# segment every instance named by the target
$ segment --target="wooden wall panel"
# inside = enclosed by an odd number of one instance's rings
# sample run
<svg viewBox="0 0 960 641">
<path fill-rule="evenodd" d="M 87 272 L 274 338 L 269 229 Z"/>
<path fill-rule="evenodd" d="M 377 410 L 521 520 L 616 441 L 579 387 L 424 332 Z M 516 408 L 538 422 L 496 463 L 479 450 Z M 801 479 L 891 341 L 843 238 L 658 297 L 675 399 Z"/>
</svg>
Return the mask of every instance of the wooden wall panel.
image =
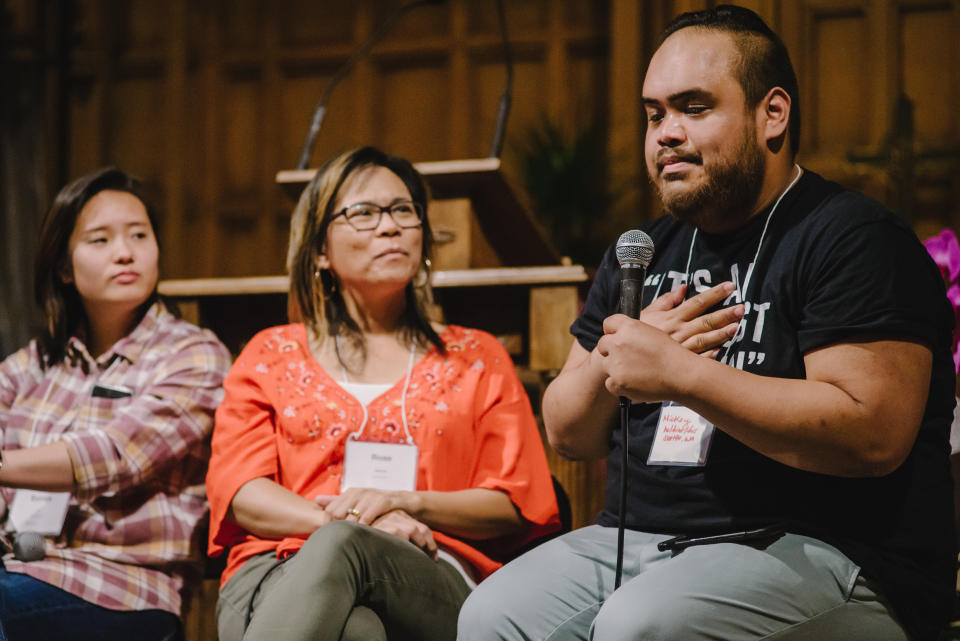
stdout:
<svg viewBox="0 0 960 641">
<path fill-rule="evenodd" d="M 915 135 L 915 151 L 920 157 L 913 196 L 914 215 L 913 222 L 918 235 L 925 237 L 937 234 L 942 226 L 951 225 L 956 229 L 960 222 L 960 180 L 958 176 L 960 165 L 960 124 L 956 121 L 960 99 L 960 73 L 958 69 L 957 15 L 960 9 L 956 3 L 941 2 L 934 4 L 902 7 L 899 22 L 902 57 L 899 68 L 904 93 L 913 101 L 913 123 Z M 945 159 L 923 158 L 928 155 L 946 153 Z"/>
<path fill-rule="evenodd" d="M 272 184 L 275 171 L 294 167 L 315 105 L 333 74 L 400 2 L 393 0 L 362 0 L 352 3 L 319 3 L 308 0 L 257 0 L 154 3 L 147 0 L 79 0 L 69 93 L 69 174 L 73 177 L 110 161 L 130 170 L 150 184 L 165 215 L 163 270 L 170 277 L 243 275 L 281 272 L 283 252 L 238 256 L 246 233 L 264 246 L 283 245 L 291 201 Z M 310 163 L 315 166 L 348 147 L 373 143 L 417 161 L 486 156 L 489 150 L 505 74 L 496 7 L 493 1 L 453 0 L 442 5 L 418 8 L 401 18 L 394 31 L 347 75 L 333 93 Z M 606 65 L 609 11 L 591 0 L 521 0 L 505 3 L 516 66 L 513 107 L 507 131 L 506 171 L 516 179 L 510 141 L 547 117 L 570 131 L 606 111 L 608 86 Z M 30 31 L 30 11 L 17 11 L 24 30 Z"/>
<path fill-rule="evenodd" d="M 940 145 L 946 140 L 958 140 L 957 96 L 958 88 L 956 80 L 957 46 L 958 35 L 950 3 L 943 3 L 938 6 L 902 10 L 900 34 L 900 47 L 902 51 L 899 73 L 903 79 L 903 91 L 914 100 L 914 123 L 918 145 Z"/>
<path fill-rule="evenodd" d="M 281 6 L 277 12 L 278 38 L 285 48 L 293 49 L 300 48 L 314 48 L 320 45 L 327 47 L 338 45 L 349 46 L 353 40 L 353 26 L 358 4 L 351 2 L 318 2 L 314 0 L 290 0 Z"/>
<path fill-rule="evenodd" d="M 386 149 L 407 149 L 405 155 L 413 162 L 450 158 L 446 133 L 449 126 L 449 115 L 450 91 L 448 70 L 442 60 L 429 59 L 412 64 L 397 67 L 385 66 L 377 76 L 377 95 L 367 100 L 368 104 L 359 107 L 372 109 L 375 126 L 373 139 Z"/>
<path fill-rule="evenodd" d="M 532 34 L 537 34 L 548 27 L 550 19 L 549 0 L 517 0 L 505 3 L 506 17 L 511 38 L 520 38 Z M 497 10 L 493 2 L 473 2 L 460 0 L 467 13 L 468 32 L 471 35 L 488 35 L 492 37 L 499 37 L 499 27 Z"/>
<path fill-rule="evenodd" d="M 542 120 L 548 110 L 548 99 L 541 83 L 546 73 L 546 66 L 541 56 L 530 55 L 514 60 L 514 76 L 513 99 L 509 120 L 507 124 L 507 143 L 504 148 L 504 156 L 508 161 L 513 158 L 514 144 L 520 142 L 524 132 Z M 495 59 L 488 62 L 478 62 L 473 65 L 473 72 L 470 82 L 471 144 L 469 150 L 469 156 L 480 157 L 489 153 L 495 129 L 498 104 L 505 81 L 505 70 L 501 61 Z"/>
<path fill-rule="evenodd" d="M 18 42 L 27 41 L 42 37 L 41 28 L 40 11 L 41 7 L 34 0 L 5 0 L 6 7 L 8 12 L 5 18 L 9 20 L 9 33 L 13 40 Z"/>
<path fill-rule="evenodd" d="M 68 162 L 72 168 L 95 168 L 101 164 L 101 146 L 102 142 L 101 127 L 102 96 L 104 89 L 101 83 L 92 75 L 84 75 L 73 78 L 73 91 L 69 106 L 69 117 L 71 124 L 68 140 L 62 142 L 67 146 L 70 155 Z"/>
<path fill-rule="evenodd" d="M 161 77 L 158 69 L 149 69 L 140 74 L 118 78 L 111 88 L 104 115 L 105 122 L 101 164 L 116 164 L 139 176 L 150 180 L 149 187 L 154 195 L 162 188 L 160 178 L 163 174 L 163 134 L 162 130 L 164 97 Z"/>
<path fill-rule="evenodd" d="M 259 182 L 263 172 L 267 170 L 261 161 L 262 154 L 255 151 L 263 145 L 261 132 L 264 114 L 261 79 L 255 69 L 238 69 L 225 75 L 219 87 L 220 101 L 218 148 L 220 155 L 220 197 L 224 205 L 223 209 L 252 218 L 259 216 Z"/>
<path fill-rule="evenodd" d="M 606 48 L 590 45 L 574 45 L 568 48 L 567 75 L 568 107 L 571 121 L 576 128 L 587 127 L 595 120 L 607 121 L 606 101 L 598 99 L 607 95 L 609 90 L 609 81 L 606 71 Z"/>
<path fill-rule="evenodd" d="M 869 114 L 873 101 L 868 91 L 866 74 L 862 73 L 863 63 L 861 55 L 870 40 L 865 16 L 862 11 L 851 9 L 834 12 L 819 12 L 814 16 L 811 65 L 805 77 L 811 85 L 807 93 L 810 97 L 808 112 L 815 152 L 833 152 L 869 142 L 868 119 L 864 117 Z"/>
<path fill-rule="evenodd" d="M 261 46 L 265 34 L 262 28 L 264 21 L 264 5 L 263 0 L 220 0 L 214 4 L 216 8 L 213 17 L 217 23 L 221 37 L 220 43 L 224 52 L 231 54 L 242 54 L 247 51 L 251 57 L 256 57 L 256 52 Z"/>
<path fill-rule="evenodd" d="M 162 49 L 168 36 L 165 26 L 169 23 L 170 3 L 147 0 L 127 0 L 123 2 L 114 2 L 110 7 L 116 14 L 117 19 L 121 22 L 118 35 L 122 35 L 126 45 L 134 49 Z"/>
</svg>

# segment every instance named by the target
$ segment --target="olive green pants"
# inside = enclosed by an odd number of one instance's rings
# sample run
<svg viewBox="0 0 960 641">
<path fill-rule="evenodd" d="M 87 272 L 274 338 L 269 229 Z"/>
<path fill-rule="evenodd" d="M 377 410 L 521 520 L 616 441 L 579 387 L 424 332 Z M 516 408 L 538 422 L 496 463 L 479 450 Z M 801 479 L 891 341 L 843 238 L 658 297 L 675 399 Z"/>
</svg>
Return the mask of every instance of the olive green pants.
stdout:
<svg viewBox="0 0 960 641">
<path fill-rule="evenodd" d="M 315 531 L 297 554 L 279 562 L 273 552 L 250 558 L 221 590 L 217 608 L 219 641 L 259 640 L 264 641 L 378 641 L 424 640 L 451 641 L 455 638 L 458 612 L 470 590 L 461 576 L 448 562 L 431 560 L 424 552 L 409 542 L 373 528 L 346 521 L 336 521 Z"/>
</svg>

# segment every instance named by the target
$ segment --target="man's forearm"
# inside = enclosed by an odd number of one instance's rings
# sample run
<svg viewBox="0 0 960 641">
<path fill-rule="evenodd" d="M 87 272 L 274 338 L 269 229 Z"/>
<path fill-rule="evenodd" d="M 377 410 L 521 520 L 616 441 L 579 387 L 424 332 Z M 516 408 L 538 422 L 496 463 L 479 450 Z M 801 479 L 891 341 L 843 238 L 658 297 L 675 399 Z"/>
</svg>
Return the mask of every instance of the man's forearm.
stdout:
<svg viewBox="0 0 960 641">
<path fill-rule="evenodd" d="M 548 387 L 544 395 L 542 412 L 548 439 L 552 447 L 562 456 L 572 459 L 594 459 L 606 456 L 609 449 L 610 432 L 616 416 L 618 400 L 605 389 L 603 373 L 592 370 L 591 354 L 575 343 L 567 364 L 562 372 Z"/>
<path fill-rule="evenodd" d="M 903 341 L 882 341 L 839 344 L 816 350 L 805 357 L 807 379 L 800 380 L 769 377 L 744 372 L 712 360 L 696 358 L 642 325 L 613 320 L 599 347 L 610 375 L 607 384 L 609 391 L 643 401 L 673 400 L 686 405 L 747 446 L 775 460 L 803 470 L 838 476 L 880 476 L 898 468 L 913 446 L 925 407 L 931 371 L 931 352 L 921 345 Z"/>
<path fill-rule="evenodd" d="M 748 373 L 714 362 L 700 363 L 693 377 L 695 389 L 674 399 L 696 411 L 742 443 L 773 459 L 798 469 L 837 476 L 865 477 L 886 475 L 896 469 L 908 455 L 921 421 L 927 397 L 894 382 L 889 394 L 863 389 L 849 390 L 824 380 L 770 378 Z M 927 389 L 928 383 L 915 388 Z"/>
</svg>

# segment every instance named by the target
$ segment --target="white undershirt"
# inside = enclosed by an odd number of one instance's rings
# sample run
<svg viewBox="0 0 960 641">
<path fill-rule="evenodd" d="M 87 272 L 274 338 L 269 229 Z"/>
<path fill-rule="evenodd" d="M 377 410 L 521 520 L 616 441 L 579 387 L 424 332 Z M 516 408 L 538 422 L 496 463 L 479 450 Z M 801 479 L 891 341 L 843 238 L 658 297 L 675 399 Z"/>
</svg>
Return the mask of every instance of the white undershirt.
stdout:
<svg viewBox="0 0 960 641">
<path fill-rule="evenodd" d="M 342 388 L 356 398 L 362 405 L 368 405 L 375 399 L 393 387 L 393 383 L 363 383 L 340 381 Z"/>
</svg>

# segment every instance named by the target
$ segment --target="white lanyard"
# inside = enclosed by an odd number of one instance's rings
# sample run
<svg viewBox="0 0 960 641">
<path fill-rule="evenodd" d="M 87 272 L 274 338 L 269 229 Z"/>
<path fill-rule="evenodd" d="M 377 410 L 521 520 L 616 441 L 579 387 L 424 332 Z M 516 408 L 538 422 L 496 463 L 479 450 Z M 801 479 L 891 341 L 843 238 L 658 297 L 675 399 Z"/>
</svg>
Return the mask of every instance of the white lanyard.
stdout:
<svg viewBox="0 0 960 641">
<path fill-rule="evenodd" d="M 416 343 L 411 341 L 408 367 L 401 397 L 401 417 L 407 444 L 411 445 L 415 444 L 410 433 L 408 426 L 406 412 L 406 398 L 415 359 L 415 353 Z M 369 416 L 366 404 L 360 402 L 363 413 L 363 419 L 360 428 L 355 432 L 348 435 L 348 439 L 359 440 L 364 432 Z M 341 362 L 341 367 L 344 383 L 350 383 L 346 369 Z M 338 355 L 341 353 L 341 344 L 339 334 L 335 338 Z"/>
<path fill-rule="evenodd" d="M 741 293 L 741 300 L 746 302 L 746 297 L 753 273 L 753 269 L 757 262 L 768 227 L 775 211 L 784 197 L 797 182 L 801 176 L 803 172 L 802 168 L 795 164 L 794 166 L 797 170 L 797 174 L 791 181 L 779 196 L 770 211 L 765 222 L 754 258 L 752 263 L 748 266 L 743 289 Z M 694 228 L 688 252 L 688 258 L 684 272 L 685 282 L 688 286 L 688 295 L 690 290 L 689 286 L 692 282 L 692 278 L 690 270 L 696 237 L 699 230 L 695 227 Z M 653 297 L 654 300 L 658 297 L 663 283 L 665 279 L 661 278 Z"/>
</svg>

